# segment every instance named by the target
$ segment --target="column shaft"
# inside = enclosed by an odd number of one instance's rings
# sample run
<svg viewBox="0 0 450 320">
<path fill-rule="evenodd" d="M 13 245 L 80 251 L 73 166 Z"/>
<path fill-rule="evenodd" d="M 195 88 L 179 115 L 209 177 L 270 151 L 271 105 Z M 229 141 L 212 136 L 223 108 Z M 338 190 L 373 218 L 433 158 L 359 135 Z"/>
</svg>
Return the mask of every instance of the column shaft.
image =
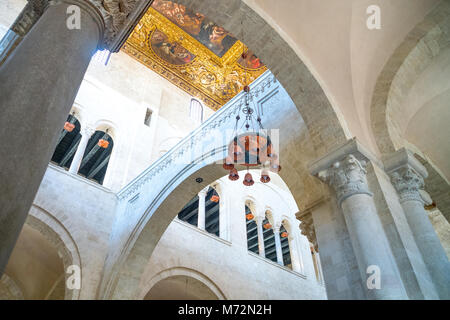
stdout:
<svg viewBox="0 0 450 320">
<path fill-rule="evenodd" d="M 258 244 L 259 254 L 261 257 L 265 257 L 265 250 L 264 239 L 263 228 L 262 224 L 264 219 L 264 217 L 256 217 L 255 221 L 257 225 Z"/>
<path fill-rule="evenodd" d="M 68 4 L 64 2 L 49 6 L 34 26 L 0 68 L 0 147 L 1 151 L 0 192 L 0 274 L 3 272 L 26 218 L 53 152 L 60 132 L 70 110 L 91 58 L 96 49 L 102 35 L 103 29 L 101 17 L 85 0 L 81 6 L 81 28 L 77 30 L 69 30 L 66 25 Z"/>
<path fill-rule="evenodd" d="M 198 228 L 205 230 L 205 204 L 206 192 L 207 191 L 203 190 L 198 194 L 199 199 L 198 218 Z"/>
<path fill-rule="evenodd" d="M 341 208 L 358 265 L 364 288 L 368 299 L 408 299 L 407 295 L 391 250 L 376 209 L 372 194 L 368 189 L 365 166 L 365 160 L 358 160 L 355 156 L 350 154 L 342 160 L 335 162 L 331 168 L 327 170 L 326 180 L 334 189 Z"/>
<path fill-rule="evenodd" d="M 276 250 L 277 258 L 277 263 L 281 265 L 284 265 L 282 250 L 281 246 L 280 235 L 280 231 L 278 228 L 274 228 L 273 230 L 274 234 Z"/>
<path fill-rule="evenodd" d="M 82 137 L 78 146 L 70 167 L 69 170 L 70 173 L 77 174 L 83 158 L 87 145 L 92 134 L 92 130 L 87 129 L 83 131 Z"/>
<path fill-rule="evenodd" d="M 441 299 L 450 299 L 450 264 L 445 251 L 433 227 L 422 202 L 411 200 L 402 202 L 402 206 L 404 210 L 410 227 L 419 249 L 430 273 L 430 275 Z"/>
<path fill-rule="evenodd" d="M 433 227 L 426 211 L 424 208 L 425 202 L 420 193 L 424 186 L 424 179 L 427 175 L 425 168 L 421 168 L 410 159 L 411 165 L 406 164 L 391 173 L 391 179 L 400 196 L 400 202 L 405 213 L 406 218 L 415 240 L 438 294 L 441 299 L 450 299 L 450 264 L 445 251 Z M 417 169 L 413 169 L 414 164 Z"/>
</svg>

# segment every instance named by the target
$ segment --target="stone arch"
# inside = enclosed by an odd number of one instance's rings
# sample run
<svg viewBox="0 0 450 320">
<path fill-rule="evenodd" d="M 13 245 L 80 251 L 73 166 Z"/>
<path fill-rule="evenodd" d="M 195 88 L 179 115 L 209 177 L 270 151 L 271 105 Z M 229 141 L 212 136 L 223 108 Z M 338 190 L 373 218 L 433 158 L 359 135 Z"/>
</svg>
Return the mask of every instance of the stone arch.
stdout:
<svg viewBox="0 0 450 320">
<path fill-rule="evenodd" d="M 85 124 L 85 119 L 84 108 L 80 105 L 76 103 L 74 103 L 70 112 L 70 114 L 77 118 L 77 119 L 80 123 L 82 128 L 84 128 Z"/>
<path fill-rule="evenodd" d="M 259 212 L 257 202 L 252 196 L 246 195 L 242 198 L 242 199 L 245 206 L 247 206 L 252 212 L 255 216 L 258 216 Z"/>
<path fill-rule="evenodd" d="M 103 120 L 98 120 L 94 125 L 95 130 L 106 132 L 107 129 L 109 134 L 113 140 L 117 140 L 118 136 L 118 129 L 116 125 L 111 121 L 102 119 Z"/>
<path fill-rule="evenodd" d="M 413 29 L 402 43 L 395 51 L 384 67 L 377 80 L 372 98 L 370 111 L 371 125 L 377 146 L 382 155 L 389 154 L 403 147 L 405 143 L 396 118 L 401 114 L 400 105 L 406 94 L 419 76 L 430 64 L 433 59 L 450 45 L 450 34 L 448 30 L 450 26 L 450 1 L 441 1 L 432 12 L 428 14 L 424 20 Z"/>
<path fill-rule="evenodd" d="M 450 50 L 450 1 L 444 0 L 439 3 L 408 35 L 401 45 L 396 49 L 379 76 L 374 90 L 370 112 L 370 122 L 378 149 L 383 156 L 387 155 L 403 147 L 412 151 L 417 159 L 424 165 L 429 173 L 429 177 L 425 181 L 425 189 L 432 197 L 447 220 L 450 221 L 450 183 L 438 166 L 417 146 L 406 139 L 402 128 L 405 118 L 403 105 L 408 98 L 408 94 L 415 87 L 416 83 L 427 69 L 431 67 L 434 61 L 443 55 L 448 54 Z M 416 111 L 416 115 L 425 105 L 425 104 Z"/>
<path fill-rule="evenodd" d="M 219 300 L 227 300 L 226 296 L 220 288 L 208 277 L 202 273 L 192 269 L 183 267 L 172 267 L 174 268 L 167 269 L 160 272 L 154 276 L 144 285 L 140 295 L 138 299 L 143 299 L 148 292 L 160 281 L 166 279 L 176 276 L 183 276 L 192 278 L 197 280 L 206 286 L 210 290 L 214 293 Z"/>
<path fill-rule="evenodd" d="M 59 220 L 48 212 L 40 207 L 35 205 L 33 205 L 30 210 L 26 223 L 34 229 L 40 232 L 48 241 L 54 245 L 63 262 L 65 271 L 70 265 L 76 265 L 80 267 L 82 278 L 82 267 L 80 255 L 77 245 L 69 232 Z M 66 287 L 65 294 L 65 300 L 79 300 L 80 290 L 68 290 Z M 66 273 L 64 281 L 66 281 L 70 275 Z"/>
<path fill-rule="evenodd" d="M 310 133 L 313 145 L 318 156 L 322 156 L 337 145 L 343 144 L 348 138 L 345 133 L 349 131 L 340 119 L 321 86 L 301 59 L 276 30 L 242 0 L 230 0 L 225 2 L 217 0 L 206 1 L 198 0 L 174 0 L 174 1 L 203 14 L 235 35 L 242 35 L 241 22 L 245 16 L 245 27 L 249 36 L 244 39 L 246 45 L 261 58 L 287 91 L 303 118 Z"/>
<path fill-rule="evenodd" d="M 100 291 L 101 297 L 107 299 L 132 299 L 136 295 L 146 263 L 149 259 L 157 243 L 168 226 L 185 204 L 197 195 L 199 191 L 226 175 L 226 171 L 222 167 L 223 160 L 227 154 L 228 141 L 221 139 L 210 139 L 213 130 L 226 130 L 233 127 L 237 103 L 243 95 L 239 95 L 228 105 L 209 118 L 202 128 L 186 138 L 133 182 L 119 193 L 118 211 L 125 212 L 135 197 L 140 194 L 133 206 L 138 208 L 130 231 L 114 239 L 118 249 L 112 252 L 107 259 L 105 272 Z M 313 149 L 308 131 L 298 110 L 286 92 L 268 72 L 255 83 L 256 87 L 267 84 L 270 88 L 261 99 L 267 98 L 271 107 L 267 108 L 265 128 L 280 128 L 280 154 L 283 153 L 282 169 L 280 176 L 293 195 L 298 207 L 323 195 L 321 185 L 308 172 L 307 163 L 316 158 L 316 153 Z M 192 159 L 190 151 L 197 150 L 200 144 L 206 144 L 208 149 L 202 149 L 195 153 L 196 158 Z M 117 223 L 129 223 L 129 219 L 119 216 Z M 162 179 L 162 183 L 153 184 L 154 179 Z M 272 111 L 276 116 L 270 117 Z"/>
</svg>

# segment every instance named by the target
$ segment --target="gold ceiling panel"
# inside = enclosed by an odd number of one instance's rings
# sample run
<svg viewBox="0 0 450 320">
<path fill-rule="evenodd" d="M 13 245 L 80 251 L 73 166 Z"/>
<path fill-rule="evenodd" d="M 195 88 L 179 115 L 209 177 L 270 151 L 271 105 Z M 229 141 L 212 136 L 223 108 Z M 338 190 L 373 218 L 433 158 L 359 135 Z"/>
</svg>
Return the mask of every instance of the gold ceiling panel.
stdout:
<svg viewBox="0 0 450 320">
<path fill-rule="evenodd" d="M 249 84 L 267 70 L 266 66 L 262 64 L 256 56 L 249 52 L 243 44 L 222 28 L 209 21 L 202 15 L 188 10 L 184 7 L 169 1 L 156 0 L 138 24 L 123 47 L 122 50 L 191 95 L 201 100 L 204 104 L 212 109 L 217 110 L 243 89 L 245 85 Z M 248 52 L 245 60 L 242 56 L 242 52 Z"/>
</svg>

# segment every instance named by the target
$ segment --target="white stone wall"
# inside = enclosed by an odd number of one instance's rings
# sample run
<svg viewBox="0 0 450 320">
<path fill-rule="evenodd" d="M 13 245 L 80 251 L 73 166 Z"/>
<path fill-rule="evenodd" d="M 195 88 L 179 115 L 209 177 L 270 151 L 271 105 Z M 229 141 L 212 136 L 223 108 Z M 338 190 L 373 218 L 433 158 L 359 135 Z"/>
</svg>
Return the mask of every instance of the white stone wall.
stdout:
<svg viewBox="0 0 450 320">
<path fill-rule="evenodd" d="M 308 239 L 301 234 L 295 215 L 298 209 L 294 199 L 279 176 L 272 173 L 272 182 L 265 184 L 258 182 L 260 170 L 250 170 L 256 183 L 248 188 L 241 183 L 245 172 L 240 172 L 241 180 L 231 182 L 226 175 L 212 184 L 220 196 L 220 238 L 176 218 L 169 226 L 158 243 L 145 269 L 137 298 L 144 298 L 148 292 L 162 273 L 169 273 L 173 270 L 182 268 L 199 272 L 213 282 L 228 299 L 326 299 L 325 289 L 316 278 Z M 270 211 L 273 226 L 284 224 L 291 239 L 291 258 L 299 260 L 299 267 L 295 271 L 248 251 L 245 206 L 250 201 L 254 216 L 264 216 L 266 211 Z"/>
<path fill-rule="evenodd" d="M 94 58 L 91 63 L 77 95 L 74 105 L 76 116 L 80 121 L 82 126 L 90 126 L 96 129 L 102 129 L 109 128 L 114 141 L 114 146 L 103 185 L 117 192 L 200 124 L 189 118 L 189 108 L 192 97 L 124 53 L 113 54 L 105 67 L 104 62 Z M 151 123 L 148 127 L 144 122 L 148 108 L 152 111 Z M 204 107 L 204 120 L 214 113 L 211 109 Z"/>
</svg>

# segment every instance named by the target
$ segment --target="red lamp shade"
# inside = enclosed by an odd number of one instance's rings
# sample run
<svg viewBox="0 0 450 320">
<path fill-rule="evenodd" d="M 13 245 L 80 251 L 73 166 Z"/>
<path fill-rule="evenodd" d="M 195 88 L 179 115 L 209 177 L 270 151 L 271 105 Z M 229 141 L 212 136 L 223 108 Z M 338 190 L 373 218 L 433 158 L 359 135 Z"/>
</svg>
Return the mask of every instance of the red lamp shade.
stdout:
<svg viewBox="0 0 450 320">
<path fill-rule="evenodd" d="M 253 220 L 254 219 L 254 215 L 251 213 L 250 213 L 246 215 L 246 219 L 249 220 Z"/>
<path fill-rule="evenodd" d="M 72 132 L 75 127 L 75 125 L 69 122 L 65 122 L 64 126 L 64 130 L 66 130 L 68 132 Z"/>
<path fill-rule="evenodd" d="M 270 229 L 272 227 L 270 223 L 267 223 L 262 226 L 266 229 Z"/>
<path fill-rule="evenodd" d="M 254 183 L 254 181 L 251 174 L 249 173 L 248 172 L 245 176 L 243 183 L 246 186 L 252 186 Z"/>
<path fill-rule="evenodd" d="M 218 195 L 213 195 L 210 200 L 213 202 L 218 203 L 220 199 Z"/>
<path fill-rule="evenodd" d="M 227 157 L 224 162 L 223 164 L 223 168 L 226 170 L 230 170 L 234 169 L 234 164 L 232 163 L 232 159 L 229 157 Z"/>
<path fill-rule="evenodd" d="M 263 170 L 261 176 L 260 181 L 263 183 L 267 183 L 271 181 L 269 180 L 271 180 L 269 175 L 267 171 L 268 170 Z"/>
<path fill-rule="evenodd" d="M 234 168 L 230 171 L 229 178 L 231 181 L 235 181 L 239 179 L 239 176 L 237 170 Z"/>
<path fill-rule="evenodd" d="M 282 232 L 281 235 L 282 238 L 284 238 L 288 237 L 288 233 L 286 232 Z"/>
<path fill-rule="evenodd" d="M 107 140 L 101 139 L 98 142 L 98 146 L 105 149 L 108 148 L 109 144 L 109 142 Z"/>
</svg>

